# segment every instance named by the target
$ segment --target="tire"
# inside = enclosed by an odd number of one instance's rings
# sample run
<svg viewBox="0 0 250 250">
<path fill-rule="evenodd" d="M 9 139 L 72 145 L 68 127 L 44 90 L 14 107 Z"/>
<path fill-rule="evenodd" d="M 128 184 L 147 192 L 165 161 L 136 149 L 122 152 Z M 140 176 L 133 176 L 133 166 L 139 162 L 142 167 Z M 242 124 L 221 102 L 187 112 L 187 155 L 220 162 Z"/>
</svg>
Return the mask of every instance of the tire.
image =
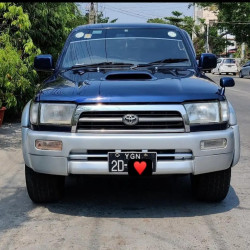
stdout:
<svg viewBox="0 0 250 250">
<path fill-rule="evenodd" d="M 239 75 L 240 76 L 238 77 L 243 78 L 242 72 L 240 70 Z"/>
<path fill-rule="evenodd" d="M 220 171 L 203 174 L 197 175 L 191 175 L 191 183 L 193 196 L 198 200 L 200 201 L 215 202 L 219 202 L 223 200 L 227 195 L 229 190 L 231 177 L 231 168 L 228 168 L 228 169 Z"/>
<path fill-rule="evenodd" d="M 61 198 L 62 198 L 64 191 L 64 187 L 65 177 L 63 176 L 52 175 L 46 174 L 37 173 L 27 166 L 25 166 L 26 187 L 30 198 L 34 203 L 40 203 L 53 202 L 57 201 Z"/>
<path fill-rule="evenodd" d="M 237 73 L 233 73 L 234 77 L 236 74 Z"/>
</svg>

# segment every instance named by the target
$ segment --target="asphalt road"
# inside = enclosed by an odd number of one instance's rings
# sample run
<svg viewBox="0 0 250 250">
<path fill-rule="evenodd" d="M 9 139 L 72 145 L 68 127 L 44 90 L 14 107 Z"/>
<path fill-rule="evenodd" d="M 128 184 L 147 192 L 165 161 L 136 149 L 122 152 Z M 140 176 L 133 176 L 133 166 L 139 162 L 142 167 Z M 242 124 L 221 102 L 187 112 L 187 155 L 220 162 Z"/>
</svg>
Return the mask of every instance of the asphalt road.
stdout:
<svg viewBox="0 0 250 250">
<path fill-rule="evenodd" d="M 219 204 L 209 203 L 201 203 L 194 200 L 190 193 L 190 184 L 188 176 L 179 177 L 155 178 L 151 180 L 129 180 L 125 178 L 68 178 L 66 184 L 66 191 L 65 198 L 58 203 L 42 205 L 36 205 L 31 202 L 26 191 L 24 172 L 24 166 L 21 149 L 21 135 L 20 124 L 5 124 L 0 129 L 0 249 L 96 249 L 250 249 L 250 170 L 249 166 L 250 134 L 248 133 L 250 121 L 250 79 L 240 79 L 235 77 L 236 87 L 226 89 L 226 94 L 236 110 L 241 134 L 241 159 L 237 166 L 233 168 L 230 191 L 225 200 Z M 206 74 L 218 82 L 221 76 Z"/>
</svg>

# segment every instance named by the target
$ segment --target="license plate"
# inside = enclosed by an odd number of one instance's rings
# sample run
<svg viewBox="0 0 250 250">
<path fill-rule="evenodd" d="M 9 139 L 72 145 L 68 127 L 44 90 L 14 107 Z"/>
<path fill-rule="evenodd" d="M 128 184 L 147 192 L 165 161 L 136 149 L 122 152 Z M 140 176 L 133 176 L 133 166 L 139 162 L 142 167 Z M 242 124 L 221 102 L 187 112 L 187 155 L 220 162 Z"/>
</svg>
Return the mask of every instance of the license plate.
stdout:
<svg viewBox="0 0 250 250">
<path fill-rule="evenodd" d="M 151 173 L 156 171 L 157 153 L 153 152 L 109 152 L 108 154 L 108 158 L 109 172 L 127 172 L 132 175 L 136 175 L 137 172 L 138 174 L 139 175 L 148 175 Z"/>
</svg>

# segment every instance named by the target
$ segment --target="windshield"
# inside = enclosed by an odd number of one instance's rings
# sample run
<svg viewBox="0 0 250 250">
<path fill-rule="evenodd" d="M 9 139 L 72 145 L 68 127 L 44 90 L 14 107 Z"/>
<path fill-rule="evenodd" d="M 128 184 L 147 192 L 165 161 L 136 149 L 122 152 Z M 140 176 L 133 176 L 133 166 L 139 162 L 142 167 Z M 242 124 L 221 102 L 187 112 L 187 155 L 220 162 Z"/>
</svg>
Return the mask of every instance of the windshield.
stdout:
<svg viewBox="0 0 250 250">
<path fill-rule="evenodd" d="M 61 67 L 64 68 L 68 68 L 76 65 L 95 64 L 109 62 L 115 63 L 142 64 L 146 64 L 154 62 L 165 62 L 170 66 L 191 66 L 191 62 L 181 36 L 177 31 L 165 28 L 139 28 L 116 28 L 114 29 L 83 29 L 72 34 L 70 42 L 63 57 Z"/>
</svg>

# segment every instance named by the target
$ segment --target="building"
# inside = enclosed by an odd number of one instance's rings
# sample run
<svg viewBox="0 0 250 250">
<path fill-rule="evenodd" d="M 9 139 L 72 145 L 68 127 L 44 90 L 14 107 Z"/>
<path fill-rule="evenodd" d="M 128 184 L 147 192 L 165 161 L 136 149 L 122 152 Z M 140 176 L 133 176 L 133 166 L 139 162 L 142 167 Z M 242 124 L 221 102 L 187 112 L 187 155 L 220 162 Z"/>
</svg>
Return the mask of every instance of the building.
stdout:
<svg viewBox="0 0 250 250">
<path fill-rule="evenodd" d="M 217 8 L 214 6 L 204 8 L 195 4 L 194 7 L 194 13 L 193 17 L 195 21 L 195 24 L 198 25 L 200 24 L 200 20 L 198 19 L 205 19 L 205 23 L 209 29 L 214 22 L 215 24 L 218 20 L 217 16 L 218 12 Z M 222 56 L 229 57 L 233 57 L 233 55 L 237 50 L 237 46 L 235 41 L 235 37 L 232 35 L 228 34 L 222 37 L 229 41 L 234 45 L 229 45 L 225 47 L 225 51 L 220 55 Z M 213 51 L 210 51 L 209 48 L 209 37 L 207 32 L 206 51 L 209 52 L 213 53 Z M 193 39 L 195 38 L 195 34 L 193 33 L 192 37 Z"/>
</svg>

